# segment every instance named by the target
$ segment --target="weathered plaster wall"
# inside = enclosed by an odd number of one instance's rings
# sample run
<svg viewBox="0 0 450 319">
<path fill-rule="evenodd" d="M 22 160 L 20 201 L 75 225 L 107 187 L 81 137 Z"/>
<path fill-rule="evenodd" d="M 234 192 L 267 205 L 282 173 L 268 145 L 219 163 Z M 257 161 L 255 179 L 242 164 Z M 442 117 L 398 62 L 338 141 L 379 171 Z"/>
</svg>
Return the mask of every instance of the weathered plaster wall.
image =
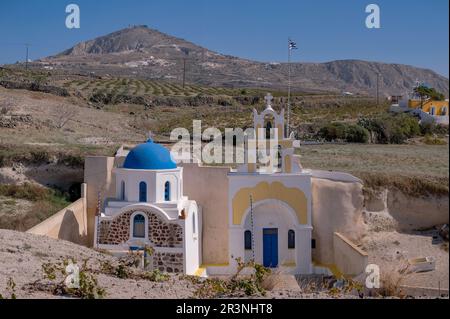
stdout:
<svg viewBox="0 0 450 319">
<path fill-rule="evenodd" d="M 86 203 L 86 184 L 82 184 L 81 195 L 83 196 L 79 199 L 55 214 L 27 231 L 29 233 L 46 236 L 57 239 L 61 239 L 73 242 L 82 245 L 87 245 L 87 235 L 88 231 L 87 226 Z"/>
<path fill-rule="evenodd" d="M 98 193 L 101 192 L 102 198 L 115 197 L 115 181 L 112 175 L 112 170 L 114 166 L 114 157 L 98 156 L 87 156 L 85 160 L 84 181 L 87 185 L 87 194 L 86 198 L 87 204 L 87 240 L 88 246 L 92 246 L 94 238 L 95 219 L 98 203 Z"/>
<path fill-rule="evenodd" d="M 334 251 L 334 232 L 340 232 L 351 240 L 358 240 L 361 235 L 365 232 L 366 228 L 363 219 L 363 210 L 364 198 L 362 190 L 363 184 L 356 182 L 343 182 L 333 181 L 326 179 L 312 178 L 312 211 L 313 237 L 316 241 L 316 248 L 312 250 L 313 254 L 313 260 L 322 264 L 335 264 Z"/>
<path fill-rule="evenodd" d="M 202 229 L 202 259 L 204 264 L 221 264 L 228 263 L 228 176 L 229 168 L 223 167 L 200 167 L 196 164 L 183 164 L 183 184 L 184 194 L 191 199 L 196 201 L 198 205 L 202 207 L 203 214 Z"/>
<path fill-rule="evenodd" d="M 429 228 L 435 226 L 449 223 L 449 196 L 437 196 L 430 195 L 425 197 L 421 196 L 414 196 L 408 195 L 396 189 L 388 189 L 386 188 L 381 190 L 366 192 L 365 205 L 366 210 L 372 212 L 379 212 L 383 211 L 388 213 L 392 216 L 396 223 L 396 229 L 404 231 L 418 229 Z"/>
<path fill-rule="evenodd" d="M 340 233 L 334 233 L 333 236 L 334 258 L 334 263 L 337 267 L 343 274 L 348 275 L 355 276 L 361 274 L 365 269 L 368 263 L 368 254 L 360 249 L 353 243 Z"/>
</svg>

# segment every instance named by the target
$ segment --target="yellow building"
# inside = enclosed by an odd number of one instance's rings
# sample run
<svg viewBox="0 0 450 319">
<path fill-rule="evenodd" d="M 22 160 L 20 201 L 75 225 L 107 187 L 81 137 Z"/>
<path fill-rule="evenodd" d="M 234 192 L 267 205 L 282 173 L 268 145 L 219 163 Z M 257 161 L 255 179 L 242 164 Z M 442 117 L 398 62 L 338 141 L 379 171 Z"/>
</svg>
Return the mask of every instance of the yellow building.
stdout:
<svg viewBox="0 0 450 319">
<path fill-rule="evenodd" d="M 414 99 L 410 99 L 408 102 L 408 107 L 410 108 L 417 109 L 421 109 L 422 111 L 431 115 L 440 116 L 448 116 L 449 102 L 448 100 L 442 101 L 436 101 L 428 99 L 421 102 L 420 100 Z"/>
</svg>

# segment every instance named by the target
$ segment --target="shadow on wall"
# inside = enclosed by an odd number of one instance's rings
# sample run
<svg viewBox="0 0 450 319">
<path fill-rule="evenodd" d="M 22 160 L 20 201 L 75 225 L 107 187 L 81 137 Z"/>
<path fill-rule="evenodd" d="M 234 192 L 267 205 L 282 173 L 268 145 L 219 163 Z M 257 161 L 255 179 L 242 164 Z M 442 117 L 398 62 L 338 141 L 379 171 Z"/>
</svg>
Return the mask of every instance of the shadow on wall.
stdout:
<svg viewBox="0 0 450 319">
<path fill-rule="evenodd" d="M 29 233 L 47 236 L 51 238 L 66 240 L 81 245 L 87 246 L 88 242 L 87 229 L 86 202 L 86 184 L 81 184 L 81 198 L 71 204 L 27 231 Z"/>
<path fill-rule="evenodd" d="M 67 208 L 62 219 L 61 226 L 58 233 L 57 238 L 69 241 L 75 243 L 83 244 L 87 244 L 87 233 L 80 234 L 79 230 L 84 227 L 80 226 L 73 211 Z"/>
</svg>

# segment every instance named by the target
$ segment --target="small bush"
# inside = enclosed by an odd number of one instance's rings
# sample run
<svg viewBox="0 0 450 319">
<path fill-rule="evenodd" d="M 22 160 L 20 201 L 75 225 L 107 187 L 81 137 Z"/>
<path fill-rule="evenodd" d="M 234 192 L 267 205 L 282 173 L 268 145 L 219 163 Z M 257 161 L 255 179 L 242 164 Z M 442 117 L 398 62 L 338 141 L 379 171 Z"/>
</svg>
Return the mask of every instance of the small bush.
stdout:
<svg viewBox="0 0 450 319">
<path fill-rule="evenodd" d="M 161 282 L 166 281 L 170 279 L 170 277 L 168 274 L 164 273 L 157 269 L 154 270 L 149 272 L 147 272 L 143 273 L 142 276 L 143 279 L 155 282 Z"/>
<path fill-rule="evenodd" d="M 237 265 L 237 272 L 227 280 L 215 278 L 207 278 L 196 291 L 194 295 L 200 298 L 205 298 L 223 296 L 229 296 L 239 291 L 244 292 L 247 296 L 258 295 L 265 296 L 265 290 L 263 287 L 263 283 L 271 271 L 265 267 L 252 261 L 248 262 L 244 262 L 239 258 L 236 259 Z M 253 268 L 254 271 L 252 275 L 246 276 L 241 276 L 241 273 L 244 268 Z"/>
<path fill-rule="evenodd" d="M 10 293 L 10 299 L 17 299 L 15 290 L 16 286 L 16 285 L 13 279 L 11 278 L 9 278 L 7 282 L 7 286 L 6 290 Z M 7 297 L 4 297 L 1 293 L 0 296 L 0 300 L 5 299 L 7 299 Z"/>
<path fill-rule="evenodd" d="M 372 142 L 374 143 L 389 144 L 387 143 L 396 144 L 402 144 L 409 138 L 421 135 L 421 128 L 416 117 L 406 114 L 385 114 L 381 116 L 373 118 L 361 118 L 357 124 L 363 127 L 370 132 L 370 136 L 372 137 Z"/>
<path fill-rule="evenodd" d="M 369 139 L 369 132 L 364 128 L 358 125 L 349 125 L 347 129 L 346 138 L 347 142 L 356 143 L 367 143 Z"/>
<path fill-rule="evenodd" d="M 318 133 L 320 137 L 328 141 L 343 140 L 352 143 L 367 143 L 369 139 L 369 134 L 368 130 L 358 125 L 339 123 L 331 123 L 321 128 Z"/>
<path fill-rule="evenodd" d="M 439 124 L 433 123 L 427 122 L 429 123 L 422 123 L 420 124 L 421 134 L 425 136 L 426 135 L 439 135 L 437 136 L 445 135 L 449 133 L 448 126 L 441 125 Z"/>
<path fill-rule="evenodd" d="M 438 138 L 438 137 L 428 134 L 423 138 L 421 140 L 424 144 L 431 145 L 446 145 L 447 143 L 443 140 Z"/>
<path fill-rule="evenodd" d="M 346 136 L 346 126 L 342 123 L 331 123 L 321 128 L 318 133 L 320 137 L 321 137 L 328 141 L 339 140 L 345 140 Z"/>
</svg>

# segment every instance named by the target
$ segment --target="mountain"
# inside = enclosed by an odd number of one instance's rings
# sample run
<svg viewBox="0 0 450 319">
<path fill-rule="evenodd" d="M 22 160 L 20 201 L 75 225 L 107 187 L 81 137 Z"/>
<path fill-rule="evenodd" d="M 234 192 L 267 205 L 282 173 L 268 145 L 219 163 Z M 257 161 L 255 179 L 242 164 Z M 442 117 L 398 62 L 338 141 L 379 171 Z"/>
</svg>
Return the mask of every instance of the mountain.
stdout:
<svg viewBox="0 0 450 319">
<path fill-rule="evenodd" d="M 37 63 L 50 65 L 54 68 L 77 73 L 94 73 L 99 75 L 126 76 L 141 78 L 181 81 L 184 70 L 187 83 L 228 87 L 256 87 L 278 89 L 286 89 L 288 81 L 288 65 L 284 63 L 268 63 L 252 61 L 214 52 L 185 40 L 168 35 L 144 26 L 133 26 L 92 40 L 80 43 L 61 53 L 41 60 Z M 355 93 L 374 95 L 376 91 L 378 73 L 380 74 L 379 81 L 380 92 L 385 95 L 402 94 L 410 90 L 416 80 L 421 80 L 448 96 L 449 86 L 448 79 L 430 70 L 399 64 L 393 64 L 355 60 L 342 60 L 323 63 L 291 63 L 291 79 L 293 90 L 312 92 L 331 91 L 336 92 L 349 91 Z"/>
</svg>

